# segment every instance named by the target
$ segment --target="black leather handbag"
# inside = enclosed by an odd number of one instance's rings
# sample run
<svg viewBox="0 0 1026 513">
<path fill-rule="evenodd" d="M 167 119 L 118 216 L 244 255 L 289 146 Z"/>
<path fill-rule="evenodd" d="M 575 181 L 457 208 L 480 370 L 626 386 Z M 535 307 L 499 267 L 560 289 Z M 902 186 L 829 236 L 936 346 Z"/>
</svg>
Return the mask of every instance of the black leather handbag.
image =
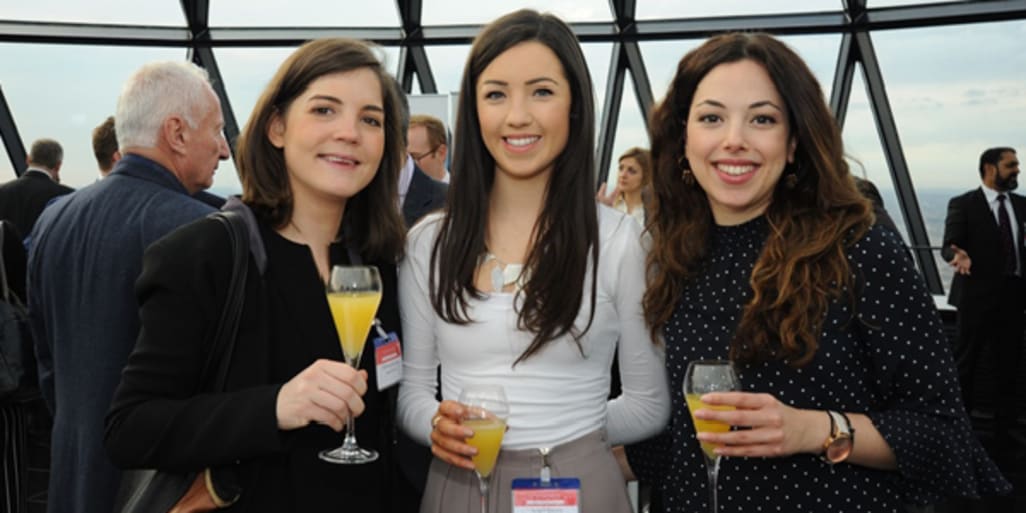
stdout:
<svg viewBox="0 0 1026 513">
<path fill-rule="evenodd" d="M 250 250 L 250 233 L 243 214 L 234 210 L 222 210 L 210 216 L 222 222 L 228 232 L 233 248 L 233 265 L 226 302 L 222 311 L 211 350 L 203 370 L 201 383 L 206 383 L 216 364 L 218 374 L 213 388 L 207 391 L 219 392 L 224 390 L 226 379 L 233 353 L 244 300 L 244 287 L 248 271 L 248 258 Z M 171 511 L 183 498 L 196 480 L 204 471 L 177 473 L 146 469 L 123 472 L 120 489 L 116 498 L 114 511 L 122 513 L 161 513 Z"/>
</svg>

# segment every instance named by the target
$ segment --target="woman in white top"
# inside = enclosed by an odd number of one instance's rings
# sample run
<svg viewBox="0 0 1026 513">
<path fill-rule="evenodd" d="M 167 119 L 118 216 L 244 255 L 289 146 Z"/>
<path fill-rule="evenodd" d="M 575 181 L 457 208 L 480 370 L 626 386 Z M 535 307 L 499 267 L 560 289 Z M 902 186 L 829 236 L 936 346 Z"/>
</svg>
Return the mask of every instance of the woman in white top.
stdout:
<svg viewBox="0 0 1026 513">
<path fill-rule="evenodd" d="M 606 183 L 602 184 L 596 198 L 600 202 L 628 215 L 637 221 L 644 228 L 646 219 L 646 208 L 650 201 L 651 195 L 651 158 L 649 150 L 638 147 L 631 147 L 620 156 L 618 163 L 617 185 L 609 196 L 605 195 Z"/>
<path fill-rule="evenodd" d="M 473 432 L 459 423 L 464 407 L 455 401 L 465 384 L 502 384 L 510 404 L 508 428 L 491 482 L 490 512 L 510 512 L 511 482 L 513 478 L 538 478 L 545 460 L 553 477 L 579 477 L 582 512 L 630 512 L 622 475 L 608 447 L 658 434 L 667 423 L 669 400 L 661 348 L 653 342 L 643 319 L 644 259 L 639 226 L 621 214 L 594 203 L 592 186 L 595 182 L 593 92 L 583 55 L 571 29 L 556 17 L 522 9 L 489 24 L 474 42 L 464 72 L 459 105 L 448 210 L 428 217 L 410 232 L 407 257 L 400 269 L 400 302 L 405 338 L 404 374 L 399 399 L 400 425 L 414 439 L 431 446 L 434 455 L 421 512 L 477 511 L 479 495 L 471 459 L 476 450 L 464 442 Z M 623 395 L 607 402 L 613 354 L 618 346 Z M 441 365 L 442 402 L 436 400 L 436 369 Z"/>
</svg>

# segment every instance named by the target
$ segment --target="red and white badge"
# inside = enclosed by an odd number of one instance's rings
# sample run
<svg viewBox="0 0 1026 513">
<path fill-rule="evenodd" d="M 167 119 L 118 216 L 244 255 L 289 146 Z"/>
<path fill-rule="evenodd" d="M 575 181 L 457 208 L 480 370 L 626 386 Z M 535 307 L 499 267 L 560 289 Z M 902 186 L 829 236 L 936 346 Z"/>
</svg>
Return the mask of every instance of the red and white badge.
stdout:
<svg viewBox="0 0 1026 513">
<path fill-rule="evenodd" d="M 576 478 L 554 478 L 545 483 L 541 479 L 523 478 L 513 479 L 512 488 L 512 504 L 514 513 L 579 513 L 580 489 L 580 480 Z"/>
</svg>

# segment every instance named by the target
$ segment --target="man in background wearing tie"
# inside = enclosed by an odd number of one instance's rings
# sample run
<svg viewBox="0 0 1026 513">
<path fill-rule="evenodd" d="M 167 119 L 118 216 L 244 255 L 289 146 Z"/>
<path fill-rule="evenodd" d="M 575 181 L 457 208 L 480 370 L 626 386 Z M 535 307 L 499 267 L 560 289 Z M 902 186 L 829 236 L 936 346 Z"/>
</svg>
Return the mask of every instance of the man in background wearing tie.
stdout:
<svg viewBox="0 0 1026 513">
<path fill-rule="evenodd" d="M 1026 213 L 1026 196 L 1010 193 L 1018 186 L 1019 163 L 1014 149 L 1007 147 L 987 149 L 980 157 L 979 170 L 983 186 L 949 200 L 942 254 L 955 271 L 948 302 L 959 310 L 955 356 L 967 412 L 971 412 L 976 398 L 983 396 L 994 402 L 996 444 L 1000 453 L 1013 454 L 1010 435 L 1018 415 L 1015 381 L 1026 324 L 1026 283 L 1023 279 L 1026 250 L 1024 244 Z M 977 369 L 994 372 L 995 390 L 977 390 L 982 376 Z"/>
</svg>

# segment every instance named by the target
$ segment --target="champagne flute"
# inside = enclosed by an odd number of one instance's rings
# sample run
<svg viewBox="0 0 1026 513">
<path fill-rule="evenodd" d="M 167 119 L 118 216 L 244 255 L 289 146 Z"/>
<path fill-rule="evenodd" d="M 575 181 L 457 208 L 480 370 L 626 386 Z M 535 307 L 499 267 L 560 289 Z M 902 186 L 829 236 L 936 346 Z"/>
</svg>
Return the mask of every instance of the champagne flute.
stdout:
<svg viewBox="0 0 1026 513">
<path fill-rule="evenodd" d="M 696 433 L 710 432 L 719 433 L 729 431 L 730 425 L 720 422 L 694 418 L 694 412 L 700 409 L 719 410 L 733 410 L 734 406 L 708 405 L 701 400 L 702 395 L 712 392 L 736 391 L 741 389 L 740 382 L 731 362 L 727 360 L 697 360 L 689 363 L 684 379 L 683 391 L 692 418 Z M 710 492 L 710 513 L 716 513 L 718 504 L 717 485 L 719 467 L 721 456 L 714 453 L 716 444 L 701 441 L 701 446 L 707 469 Z"/>
<path fill-rule="evenodd" d="M 326 289 L 327 299 L 337 332 L 346 364 L 354 368 L 358 368 L 364 346 L 381 300 L 382 286 L 378 269 L 373 266 L 333 266 Z M 328 462 L 340 464 L 362 464 L 375 461 L 379 456 L 376 451 L 359 447 L 355 434 L 355 421 L 351 413 L 346 420 L 346 428 L 343 446 L 334 449 L 321 451 L 318 457 Z"/>
<path fill-rule="evenodd" d="M 481 513 L 487 513 L 487 508 L 490 478 L 498 456 L 509 413 L 509 405 L 503 388 L 498 385 L 485 385 L 474 384 L 464 387 L 458 401 L 466 408 L 460 424 L 473 430 L 474 434 L 465 441 L 477 449 L 477 454 L 472 457 L 481 495 Z"/>
</svg>

